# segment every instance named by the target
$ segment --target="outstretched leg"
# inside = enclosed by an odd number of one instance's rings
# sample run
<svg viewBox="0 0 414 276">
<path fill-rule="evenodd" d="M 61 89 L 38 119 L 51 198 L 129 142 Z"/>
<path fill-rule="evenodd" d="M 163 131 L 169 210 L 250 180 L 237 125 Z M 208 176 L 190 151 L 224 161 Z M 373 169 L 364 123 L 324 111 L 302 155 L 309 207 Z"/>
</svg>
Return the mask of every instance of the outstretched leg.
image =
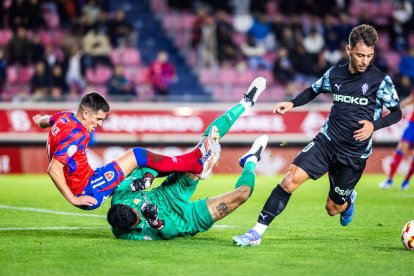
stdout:
<svg viewBox="0 0 414 276">
<path fill-rule="evenodd" d="M 261 155 L 267 144 L 268 138 L 266 134 L 256 139 L 252 147 L 247 154 L 242 157 L 239 164 L 244 167 L 243 171 L 235 185 L 235 190 L 225 194 L 208 199 L 207 204 L 209 211 L 214 221 L 217 221 L 223 218 L 232 212 L 245 202 L 250 196 L 254 189 L 255 179 L 255 171 L 257 162 L 260 160 Z"/>
</svg>

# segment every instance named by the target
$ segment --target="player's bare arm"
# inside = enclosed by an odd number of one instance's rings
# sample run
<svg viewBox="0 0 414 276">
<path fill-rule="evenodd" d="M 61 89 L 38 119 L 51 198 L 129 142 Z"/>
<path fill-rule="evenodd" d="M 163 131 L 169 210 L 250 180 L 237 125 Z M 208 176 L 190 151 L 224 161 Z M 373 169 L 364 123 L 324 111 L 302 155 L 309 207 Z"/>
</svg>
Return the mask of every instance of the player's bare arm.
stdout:
<svg viewBox="0 0 414 276">
<path fill-rule="evenodd" d="M 293 102 L 281 102 L 277 104 L 273 111 L 273 113 L 284 114 L 293 108 Z"/>
<path fill-rule="evenodd" d="M 58 189 L 68 202 L 75 206 L 91 206 L 97 203 L 96 199 L 90 196 L 85 196 L 75 197 L 67 185 L 66 182 L 63 170 L 64 164 L 54 158 L 52 158 L 47 171 L 49 175 Z"/>
<path fill-rule="evenodd" d="M 366 120 L 362 120 L 358 122 L 362 125 L 362 127 L 354 132 L 354 139 L 358 141 L 363 141 L 369 139 L 374 131 L 374 126 L 370 121 Z"/>
<path fill-rule="evenodd" d="M 400 107 L 403 108 L 414 103 L 414 96 L 413 94 L 409 94 L 411 95 L 405 99 L 402 102 L 401 100 Z"/>
<path fill-rule="evenodd" d="M 50 127 L 50 119 L 51 115 L 43 115 L 37 114 L 32 117 L 33 122 L 41 128 L 46 128 Z"/>
</svg>

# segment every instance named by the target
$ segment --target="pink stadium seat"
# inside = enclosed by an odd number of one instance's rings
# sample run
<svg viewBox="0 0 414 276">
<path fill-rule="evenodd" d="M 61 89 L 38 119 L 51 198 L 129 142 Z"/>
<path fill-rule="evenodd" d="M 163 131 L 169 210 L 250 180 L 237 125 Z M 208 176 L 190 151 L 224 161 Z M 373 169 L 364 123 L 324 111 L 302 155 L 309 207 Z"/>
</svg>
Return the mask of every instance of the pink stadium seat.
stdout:
<svg viewBox="0 0 414 276">
<path fill-rule="evenodd" d="M 247 88 L 255 78 L 256 76 L 257 75 L 253 72 L 249 70 L 242 70 L 244 71 L 240 71 L 236 72 L 236 78 L 237 84 L 241 85 L 245 85 L 247 90 Z"/>
<path fill-rule="evenodd" d="M 389 66 L 391 71 L 396 72 L 398 71 L 398 67 L 400 60 L 400 56 L 397 52 L 391 51 L 387 52 L 384 52 L 383 54 L 387 60 Z"/>
<path fill-rule="evenodd" d="M 120 64 L 121 62 L 121 51 L 118 49 L 112 49 L 110 53 L 110 57 L 112 62 L 115 64 Z"/>
<path fill-rule="evenodd" d="M 200 82 L 205 85 L 214 84 L 218 83 L 217 82 L 217 73 L 215 69 L 207 68 L 202 68 L 200 71 L 199 76 Z"/>
<path fill-rule="evenodd" d="M 138 66 L 136 71 L 135 74 L 131 80 L 136 84 L 139 85 L 139 84 L 143 84 L 147 82 L 147 73 L 148 69 L 146 67 L 142 66 Z"/>
<path fill-rule="evenodd" d="M 273 75 L 271 71 L 267 70 L 260 69 L 262 70 L 258 70 L 256 73 L 257 76 L 261 76 L 265 78 L 266 78 L 267 82 L 267 85 L 272 85 L 274 82 Z"/>
<path fill-rule="evenodd" d="M 10 84 L 17 84 L 19 80 L 18 79 L 18 75 L 17 68 L 14 66 L 8 66 L 7 69 L 7 82 Z"/>
<path fill-rule="evenodd" d="M 108 82 L 112 75 L 112 71 L 110 68 L 103 66 L 97 66 L 97 68 L 95 70 L 91 69 L 87 69 L 86 72 L 86 80 L 91 83 L 95 85 L 100 85 L 104 84 Z"/>
<path fill-rule="evenodd" d="M 127 66 L 132 65 L 136 65 L 140 64 L 141 58 L 140 60 L 140 55 L 138 50 L 134 48 L 126 48 L 122 54 L 121 53 L 121 58 L 122 64 Z"/>
<path fill-rule="evenodd" d="M 12 37 L 13 35 L 12 31 L 9 29 L 1 29 L 0 32 L 0 46 L 3 47 L 7 44 Z"/>
<path fill-rule="evenodd" d="M 60 26 L 60 21 L 59 16 L 56 12 L 50 11 L 44 11 L 43 13 L 43 17 L 45 21 L 47 26 L 52 29 L 57 28 Z"/>
<path fill-rule="evenodd" d="M 29 67 L 20 67 L 18 71 L 18 76 L 19 82 L 24 84 L 28 84 L 30 83 L 34 73 L 34 68 L 31 66 L 27 66 Z"/>
<path fill-rule="evenodd" d="M 232 85 L 237 82 L 237 77 L 235 69 L 231 68 L 222 68 L 219 72 L 218 76 L 217 74 L 218 83 L 224 86 L 229 85 L 231 86 Z"/>
</svg>

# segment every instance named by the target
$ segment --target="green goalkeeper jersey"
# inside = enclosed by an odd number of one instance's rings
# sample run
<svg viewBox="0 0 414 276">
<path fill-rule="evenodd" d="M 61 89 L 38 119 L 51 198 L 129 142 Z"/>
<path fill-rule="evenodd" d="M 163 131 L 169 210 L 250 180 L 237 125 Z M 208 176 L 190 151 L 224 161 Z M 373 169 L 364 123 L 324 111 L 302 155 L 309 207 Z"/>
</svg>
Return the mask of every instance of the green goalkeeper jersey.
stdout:
<svg viewBox="0 0 414 276">
<path fill-rule="evenodd" d="M 199 181 L 188 178 L 184 173 L 175 173 L 167 177 L 165 181 L 159 186 L 149 191 L 131 192 L 130 185 L 134 179 L 141 178 L 145 172 L 150 172 L 156 176 L 156 172 L 147 168 L 136 168 L 129 176 L 125 178 L 115 190 L 113 194 L 111 204 L 124 204 L 136 209 L 140 213 L 142 220 L 138 225 L 133 228 L 128 230 L 112 229 L 115 236 L 120 239 L 139 240 L 149 240 L 170 239 L 179 236 L 195 235 L 199 232 L 207 231 L 214 223 L 207 206 L 206 199 L 202 199 L 194 202 L 189 201 Z M 160 230 L 152 228 L 143 217 L 141 211 L 141 207 L 146 201 L 157 205 L 158 209 L 158 218 L 164 221 L 164 227 Z"/>
</svg>

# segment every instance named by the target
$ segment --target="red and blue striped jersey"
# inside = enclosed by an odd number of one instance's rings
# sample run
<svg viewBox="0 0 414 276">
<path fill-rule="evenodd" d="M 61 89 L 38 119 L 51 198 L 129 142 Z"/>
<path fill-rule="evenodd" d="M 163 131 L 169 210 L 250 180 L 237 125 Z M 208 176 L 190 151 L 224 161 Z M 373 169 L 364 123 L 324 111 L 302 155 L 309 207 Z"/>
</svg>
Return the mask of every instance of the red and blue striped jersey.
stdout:
<svg viewBox="0 0 414 276">
<path fill-rule="evenodd" d="M 74 195 L 81 194 L 89 179 L 93 175 L 94 171 L 90 166 L 88 162 L 86 153 L 88 144 L 90 139 L 90 134 L 85 128 L 75 117 L 73 113 L 69 112 L 58 112 L 50 117 L 50 123 L 51 127 L 48 138 L 47 147 L 48 157 L 50 161 L 54 158 L 64 164 L 64 173 L 67 185 L 73 193 Z"/>
</svg>

